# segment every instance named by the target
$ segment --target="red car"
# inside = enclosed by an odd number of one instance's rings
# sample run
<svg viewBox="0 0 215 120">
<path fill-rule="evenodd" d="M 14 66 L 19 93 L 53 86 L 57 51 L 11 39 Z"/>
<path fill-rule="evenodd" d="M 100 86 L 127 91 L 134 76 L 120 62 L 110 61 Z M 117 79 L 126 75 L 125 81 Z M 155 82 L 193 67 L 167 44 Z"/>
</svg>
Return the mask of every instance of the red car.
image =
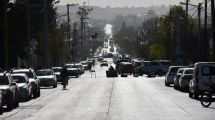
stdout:
<svg viewBox="0 0 215 120">
<path fill-rule="evenodd" d="M 131 63 L 127 62 L 121 62 L 119 66 L 119 71 L 118 71 L 120 75 L 121 73 L 121 76 L 125 75 L 130 74 L 130 75 L 134 73 L 134 67 Z"/>
</svg>

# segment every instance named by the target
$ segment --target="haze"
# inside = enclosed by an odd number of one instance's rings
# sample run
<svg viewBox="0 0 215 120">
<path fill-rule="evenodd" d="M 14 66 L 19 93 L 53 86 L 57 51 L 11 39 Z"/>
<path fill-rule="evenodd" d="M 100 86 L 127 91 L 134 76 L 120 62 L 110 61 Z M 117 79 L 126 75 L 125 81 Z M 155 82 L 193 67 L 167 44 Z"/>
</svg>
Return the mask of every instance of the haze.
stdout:
<svg viewBox="0 0 215 120">
<path fill-rule="evenodd" d="M 60 0 L 61 1 L 60 4 L 64 4 L 64 5 L 68 3 L 76 3 L 83 4 L 81 3 L 85 2 L 89 3 L 87 2 L 89 1 L 90 5 L 94 6 L 107 7 L 107 6 L 112 7 L 140 7 L 145 6 L 143 7 L 154 6 L 152 5 L 156 6 L 159 5 L 157 6 L 164 5 L 170 5 L 179 4 L 179 2 L 183 2 L 185 0 Z M 195 1 L 197 0 L 193 0 L 191 1 Z"/>
</svg>

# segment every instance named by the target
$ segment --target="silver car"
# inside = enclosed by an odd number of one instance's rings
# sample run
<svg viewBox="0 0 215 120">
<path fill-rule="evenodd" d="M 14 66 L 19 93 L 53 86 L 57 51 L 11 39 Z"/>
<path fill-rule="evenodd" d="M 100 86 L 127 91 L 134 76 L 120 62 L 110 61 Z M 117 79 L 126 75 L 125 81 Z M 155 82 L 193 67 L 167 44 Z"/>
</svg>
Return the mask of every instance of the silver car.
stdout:
<svg viewBox="0 0 215 120">
<path fill-rule="evenodd" d="M 40 82 L 40 86 L 49 87 L 49 86 L 53 86 L 53 88 L 56 88 L 57 86 L 57 80 L 56 75 L 55 75 L 53 70 L 49 69 L 40 69 L 42 70 L 38 70 L 36 73 L 38 77 Z"/>
<path fill-rule="evenodd" d="M 179 68 L 183 68 L 186 66 L 170 66 L 168 71 L 165 77 L 165 86 L 170 86 L 170 84 L 174 84 L 174 77 L 175 77 L 177 72 Z"/>
<path fill-rule="evenodd" d="M 181 91 L 186 90 L 189 88 L 189 84 L 193 76 L 193 68 L 185 68 L 180 78 L 179 79 L 180 90 L 183 90 Z"/>
<path fill-rule="evenodd" d="M 31 99 L 33 97 L 32 94 L 33 94 L 32 91 L 32 86 L 29 81 L 29 79 L 26 74 L 22 73 L 18 74 L 12 74 L 12 77 L 13 79 L 17 84 L 19 88 L 19 98 L 27 101 Z"/>
</svg>

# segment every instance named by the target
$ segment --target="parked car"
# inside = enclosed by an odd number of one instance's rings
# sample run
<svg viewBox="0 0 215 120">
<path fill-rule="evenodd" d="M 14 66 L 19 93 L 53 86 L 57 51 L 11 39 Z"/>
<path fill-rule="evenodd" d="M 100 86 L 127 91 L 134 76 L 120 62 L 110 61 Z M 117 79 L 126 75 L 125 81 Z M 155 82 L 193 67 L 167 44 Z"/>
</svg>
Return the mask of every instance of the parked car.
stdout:
<svg viewBox="0 0 215 120">
<path fill-rule="evenodd" d="M 98 61 L 102 61 L 103 59 L 103 57 L 98 57 L 97 59 Z"/>
<path fill-rule="evenodd" d="M 55 75 L 56 75 L 57 79 L 57 82 L 61 82 L 62 80 L 62 74 L 61 76 L 62 70 L 64 68 L 60 67 L 52 67 L 51 69 L 53 70 Z"/>
<path fill-rule="evenodd" d="M 100 63 L 100 67 L 103 66 L 107 66 L 108 68 L 108 64 L 107 60 L 102 60 Z"/>
<path fill-rule="evenodd" d="M 175 77 L 174 78 L 174 89 L 179 89 L 180 87 L 179 83 L 179 79 L 181 76 L 185 68 L 179 68 L 177 72 Z"/>
<path fill-rule="evenodd" d="M 194 72 L 192 80 L 190 81 L 189 88 L 189 97 L 194 98 L 198 98 L 199 95 L 203 92 L 207 91 L 211 91 L 211 90 L 210 86 L 215 85 L 215 62 L 197 62 L 199 63 L 195 63 L 194 68 Z"/>
<path fill-rule="evenodd" d="M 78 67 L 76 68 L 78 68 L 80 73 L 79 72 L 80 75 L 84 73 L 85 71 L 84 66 L 82 64 L 78 63 L 74 65 Z"/>
<path fill-rule="evenodd" d="M 29 79 L 26 74 L 20 73 L 18 74 L 12 74 L 13 79 L 17 84 L 19 88 L 19 98 L 24 100 L 26 101 L 30 100 L 33 96 L 32 97 L 33 92 L 31 91 L 32 89 L 31 82 L 30 84 Z"/>
<path fill-rule="evenodd" d="M 17 83 L 13 81 L 13 80 L 12 76 L 8 73 L 0 73 L 0 90 L 2 91 L 3 97 L 3 105 L 6 105 L 9 110 L 10 110 L 15 107 L 18 107 L 19 105 L 19 89 Z"/>
<path fill-rule="evenodd" d="M 1 89 L 0 92 L 0 115 L 3 114 L 3 95 Z"/>
<path fill-rule="evenodd" d="M 125 75 L 126 73 L 126 75 L 129 74 L 130 74 L 130 75 L 134 73 L 134 67 L 131 63 L 127 62 L 121 62 L 119 68 L 118 73 L 122 75 L 121 76 Z"/>
<path fill-rule="evenodd" d="M 79 62 L 83 65 L 84 69 L 84 70 L 88 70 L 88 62 L 86 61 L 81 61 L 83 62 Z"/>
<path fill-rule="evenodd" d="M 155 60 L 151 61 L 149 65 L 145 68 L 146 70 L 146 74 L 148 75 L 152 73 L 155 75 L 162 76 L 166 74 L 171 64 L 172 63 L 168 60 Z"/>
<path fill-rule="evenodd" d="M 143 74 L 147 74 L 147 72 L 145 68 L 151 64 L 151 61 L 143 61 L 141 65 L 136 67 L 138 73 L 141 77 Z"/>
<path fill-rule="evenodd" d="M 39 79 L 38 79 L 36 74 L 34 70 L 35 69 L 30 68 L 28 69 L 14 69 L 10 72 L 14 74 L 17 73 L 24 73 L 28 76 L 29 80 L 29 82 L 30 82 L 32 86 L 33 98 L 41 97 L 40 96 L 40 83 Z"/>
<path fill-rule="evenodd" d="M 189 83 L 191 80 L 193 76 L 193 68 L 185 68 L 180 78 L 179 77 L 179 82 L 180 90 L 185 91 L 183 90 L 187 90 L 189 87 Z"/>
<path fill-rule="evenodd" d="M 57 86 L 57 79 L 56 75 L 55 75 L 53 70 L 49 69 L 41 69 L 36 72 L 36 73 L 40 82 L 40 86 L 45 86 L 46 87 L 53 86 L 53 88 L 56 88 Z"/>
<path fill-rule="evenodd" d="M 79 76 L 79 70 L 76 65 L 75 67 L 75 64 L 66 64 L 65 66 L 67 69 L 68 76 L 75 76 L 77 79 Z"/>
<path fill-rule="evenodd" d="M 170 66 L 168 71 L 165 77 L 165 86 L 171 86 L 169 85 L 174 84 L 174 77 L 175 77 L 177 72 L 179 68 L 185 68 L 185 66 Z"/>
</svg>

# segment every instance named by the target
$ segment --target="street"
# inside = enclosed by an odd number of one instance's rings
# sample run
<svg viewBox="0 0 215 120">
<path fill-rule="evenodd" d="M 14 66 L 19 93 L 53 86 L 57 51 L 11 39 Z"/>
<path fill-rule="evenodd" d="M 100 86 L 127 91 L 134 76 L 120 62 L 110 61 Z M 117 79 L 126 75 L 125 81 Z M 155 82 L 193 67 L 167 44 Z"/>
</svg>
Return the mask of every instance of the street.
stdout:
<svg viewBox="0 0 215 120">
<path fill-rule="evenodd" d="M 67 90 L 62 90 L 62 85 L 59 83 L 57 88 L 41 88 L 41 97 L 27 102 L 21 102 L 19 107 L 11 111 L 4 110 L 4 114 L 0 116 L 0 120 L 214 120 L 215 116 L 215 102 L 208 108 L 203 108 L 198 100 L 190 99 L 187 93 L 174 90 L 173 87 L 165 87 L 164 82 L 164 77 L 147 78 L 146 76 L 133 77 L 133 76 L 113 78 L 106 78 L 105 72 L 108 68 L 99 66 L 98 62 L 93 69 L 95 69 L 96 77 L 92 72 L 92 79 L 90 71 L 86 71 L 83 75 L 78 78 L 71 78 L 69 81 L 69 86 L 67 86 Z"/>
</svg>

